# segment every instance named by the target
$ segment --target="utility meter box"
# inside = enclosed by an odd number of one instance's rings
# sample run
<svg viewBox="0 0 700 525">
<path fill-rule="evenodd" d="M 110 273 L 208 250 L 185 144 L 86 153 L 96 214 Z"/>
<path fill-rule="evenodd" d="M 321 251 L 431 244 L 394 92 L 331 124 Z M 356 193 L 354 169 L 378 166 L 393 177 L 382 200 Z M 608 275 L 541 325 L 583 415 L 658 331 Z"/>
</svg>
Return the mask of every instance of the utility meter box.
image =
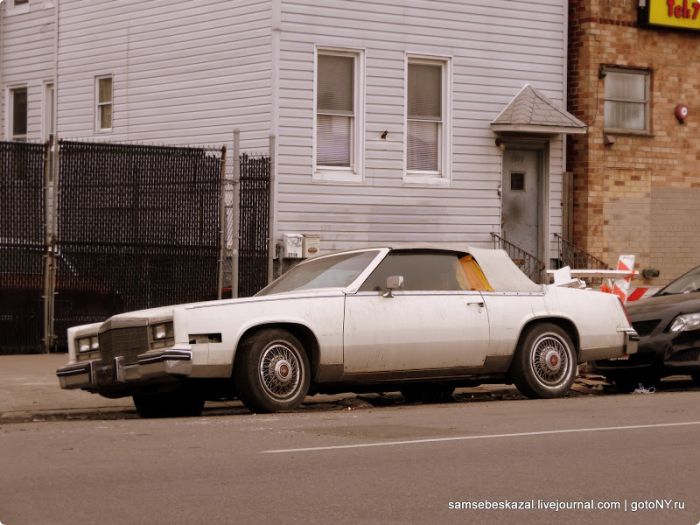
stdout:
<svg viewBox="0 0 700 525">
<path fill-rule="evenodd" d="M 303 237 L 303 258 L 311 258 L 319 255 L 320 249 L 320 244 L 321 240 L 320 235 L 316 234 L 304 234 Z"/>
<path fill-rule="evenodd" d="M 301 259 L 303 255 L 303 236 L 300 234 L 283 234 L 282 239 L 282 257 L 289 259 Z"/>
</svg>

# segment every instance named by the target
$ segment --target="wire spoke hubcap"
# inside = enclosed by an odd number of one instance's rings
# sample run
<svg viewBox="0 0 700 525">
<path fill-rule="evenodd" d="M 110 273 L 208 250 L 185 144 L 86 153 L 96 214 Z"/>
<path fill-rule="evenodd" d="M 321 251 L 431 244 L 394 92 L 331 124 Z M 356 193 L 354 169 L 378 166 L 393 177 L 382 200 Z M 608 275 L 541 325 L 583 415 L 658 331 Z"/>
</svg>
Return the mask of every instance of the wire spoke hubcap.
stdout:
<svg viewBox="0 0 700 525">
<path fill-rule="evenodd" d="M 263 352 L 260 362 L 259 372 L 262 385 L 267 394 L 279 400 L 284 400 L 294 397 L 301 383 L 302 373 L 300 361 L 294 349 L 285 342 L 279 341 L 270 344 Z"/>
<path fill-rule="evenodd" d="M 545 334 L 538 339 L 533 346 L 534 350 L 531 357 L 531 362 L 533 370 L 538 380 L 546 386 L 555 387 L 567 380 L 572 364 L 569 355 L 567 345 L 558 337 L 552 334 Z"/>
</svg>

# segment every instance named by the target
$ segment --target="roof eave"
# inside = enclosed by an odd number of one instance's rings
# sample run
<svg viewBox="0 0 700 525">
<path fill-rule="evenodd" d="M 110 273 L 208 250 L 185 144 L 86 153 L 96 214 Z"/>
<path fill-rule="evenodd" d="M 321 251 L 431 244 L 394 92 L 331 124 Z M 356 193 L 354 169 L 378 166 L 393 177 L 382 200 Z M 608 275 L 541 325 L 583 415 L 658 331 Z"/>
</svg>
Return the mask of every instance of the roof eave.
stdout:
<svg viewBox="0 0 700 525">
<path fill-rule="evenodd" d="M 587 134 L 587 126 L 582 127 L 572 126 L 550 126 L 544 125 L 522 124 L 492 123 L 490 128 L 496 133 L 518 133 L 541 134 L 551 135 L 564 134 Z"/>
</svg>

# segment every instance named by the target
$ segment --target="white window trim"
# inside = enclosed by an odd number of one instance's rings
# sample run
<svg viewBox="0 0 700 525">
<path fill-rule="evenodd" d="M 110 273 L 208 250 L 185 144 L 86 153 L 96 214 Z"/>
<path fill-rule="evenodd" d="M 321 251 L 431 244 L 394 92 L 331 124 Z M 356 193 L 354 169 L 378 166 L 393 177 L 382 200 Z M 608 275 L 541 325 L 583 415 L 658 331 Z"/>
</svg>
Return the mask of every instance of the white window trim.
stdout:
<svg viewBox="0 0 700 525">
<path fill-rule="evenodd" d="M 11 141 L 17 140 L 20 141 L 24 141 L 28 140 L 29 132 L 29 124 L 28 120 L 29 106 L 29 88 L 27 84 L 9 85 L 6 91 L 6 101 L 5 108 L 7 108 L 6 129 L 6 137 Z M 27 89 L 27 132 L 25 135 L 16 137 L 13 133 L 14 121 L 14 110 L 13 91 L 18 90 L 19 89 Z"/>
<path fill-rule="evenodd" d="M 327 182 L 361 184 L 364 178 L 365 110 L 365 49 L 359 49 L 322 46 L 315 46 L 314 52 L 313 83 L 313 134 L 312 157 L 313 168 L 312 181 Z M 351 167 L 347 168 L 339 167 L 325 167 L 316 165 L 317 139 L 317 93 L 318 59 L 319 54 L 326 54 L 351 57 L 355 58 L 354 79 L 354 124 L 352 132 L 351 159 Z"/>
<path fill-rule="evenodd" d="M 56 86 L 54 80 L 45 80 L 42 85 L 41 132 L 42 140 L 48 140 L 49 136 L 49 131 L 52 126 L 55 131 L 56 121 Z M 53 108 L 52 123 L 47 122 L 47 115 L 49 108 L 49 101 L 47 95 L 49 86 L 52 86 L 53 90 Z"/>
<path fill-rule="evenodd" d="M 97 75 L 94 80 L 94 129 L 96 133 L 109 133 L 113 131 L 114 121 L 114 76 L 111 74 Z M 112 78 L 112 89 L 110 106 L 112 106 L 112 117 L 111 121 L 112 127 L 108 128 L 101 128 L 100 114 L 99 107 L 100 109 L 99 96 L 99 80 L 108 78 Z"/>
<path fill-rule="evenodd" d="M 645 120 L 645 129 L 621 128 L 617 128 L 607 127 L 605 121 L 605 113 L 603 110 L 603 118 L 604 132 L 614 134 L 637 135 L 652 135 L 651 124 L 651 69 L 617 66 L 604 66 L 600 69 L 603 73 L 612 72 L 632 74 L 637 74 L 645 76 L 645 101 L 629 100 L 629 102 L 644 104 Z M 609 99 L 605 98 L 605 86 L 603 86 L 603 105 L 609 100 L 615 102 L 625 102 L 625 100 Z"/>
<path fill-rule="evenodd" d="M 431 55 L 415 53 L 406 53 L 404 61 L 404 131 L 403 150 L 404 154 L 403 171 L 403 182 L 407 184 L 430 185 L 447 185 L 451 184 L 452 146 L 452 57 L 448 55 Z M 439 160 L 440 171 L 408 171 L 408 71 L 409 63 L 441 64 L 443 68 L 442 83 L 442 113 L 443 117 L 442 132 L 440 137 Z"/>
</svg>

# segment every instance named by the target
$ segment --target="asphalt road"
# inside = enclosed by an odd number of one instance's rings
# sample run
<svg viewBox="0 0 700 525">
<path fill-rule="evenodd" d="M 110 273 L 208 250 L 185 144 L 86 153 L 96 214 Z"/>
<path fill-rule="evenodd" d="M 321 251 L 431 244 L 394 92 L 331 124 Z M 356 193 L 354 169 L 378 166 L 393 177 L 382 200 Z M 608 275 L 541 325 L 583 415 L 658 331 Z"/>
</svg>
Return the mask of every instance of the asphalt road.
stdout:
<svg viewBox="0 0 700 525">
<path fill-rule="evenodd" d="M 564 523 L 697 524 L 700 520 L 700 390 L 640 395 L 582 396 L 556 400 L 461 401 L 442 405 L 401 405 L 367 408 L 305 409 L 292 414 L 252 415 L 240 409 L 192 419 L 142 420 L 136 418 L 3 424 L 0 428 L 0 520 L 4 525 L 121 524 L 213 524 L 282 523 L 321 524 Z M 535 510 L 520 508 L 497 510 L 450 509 L 461 504 L 535 506 Z M 551 505 L 570 505 L 585 508 L 551 511 Z M 601 504 L 609 509 L 585 509 Z M 672 508 L 639 508 L 668 505 Z"/>
</svg>

